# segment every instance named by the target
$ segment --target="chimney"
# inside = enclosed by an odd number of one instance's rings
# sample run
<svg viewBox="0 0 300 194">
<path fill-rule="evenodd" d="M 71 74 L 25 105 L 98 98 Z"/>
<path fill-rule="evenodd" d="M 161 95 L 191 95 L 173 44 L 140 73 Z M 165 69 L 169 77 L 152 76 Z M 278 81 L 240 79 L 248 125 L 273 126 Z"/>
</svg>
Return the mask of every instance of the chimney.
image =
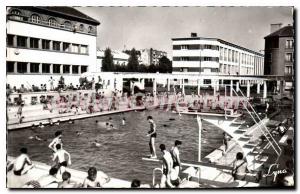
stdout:
<svg viewBox="0 0 300 194">
<path fill-rule="evenodd" d="M 277 23 L 275 24 L 271 24 L 271 33 L 272 33 L 280 29 L 282 25 L 282 23 Z"/>
<path fill-rule="evenodd" d="M 192 37 L 197 37 L 197 33 L 193 33 L 192 31 L 191 36 Z"/>
</svg>

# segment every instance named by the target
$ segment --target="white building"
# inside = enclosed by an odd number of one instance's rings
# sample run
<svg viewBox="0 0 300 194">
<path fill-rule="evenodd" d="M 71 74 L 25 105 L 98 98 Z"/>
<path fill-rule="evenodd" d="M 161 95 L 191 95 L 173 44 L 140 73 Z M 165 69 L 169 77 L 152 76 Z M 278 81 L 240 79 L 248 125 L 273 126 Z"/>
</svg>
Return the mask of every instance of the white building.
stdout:
<svg viewBox="0 0 300 194">
<path fill-rule="evenodd" d="M 264 55 L 257 52 L 251 50 L 220 39 L 215 38 L 211 38 L 197 37 L 198 36 L 192 32 L 192 36 L 187 38 L 173 38 L 173 74 L 184 74 L 188 73 L 193 74 L 199 74 L 201 68 L 201 74 L 220 75 L 263 75 L 264 69 Z"/>
<path fill-rule="evenodd" d="M 129 56 L 129 55 L 121 51 L 113 50 L 111 50 L 111 54 L 113 55 L 113 62 L 115 65 L 126 66 L 128 62 Z M 96 72 L 101 72 L 102 66 L 102 61 L 104 57 L 105 50 L 98 49 L 97 52 L 97 61 Z"/>
<path fill-rule="evenodd" d="M 151 49 L 145 49 L 141 50 L 141 63 L 147 66 L 152 65 L 150 64 L 158 65 L 159 63 L 160 58 L 164 56 L 167 56 L 167 52 L 163 51 L 161 51 L 150 48 Z"/>
<path fill-rule="evenodd" d="M 7 65 L 7 83 L 13 86 L 19 87 L 23 83 L 25 87 L 29 87 L 33 84 L 37 86 L 41 84 L 46 84 L 49 89 L 49 80 L 51 75 L 55 80 L 55 86 L 62 75 L 65 79 L 65 84 L 73 83 L 73 85 L 79 84 L 79 78 L 81 73 L 88 72 L 92 72 L 96 70 L 96 45 L 97 27 L 100 23 L 94 19 L 86 15 L 71 7 L 7 7 L 7 53 L 6 57 Z"/>
</svg>

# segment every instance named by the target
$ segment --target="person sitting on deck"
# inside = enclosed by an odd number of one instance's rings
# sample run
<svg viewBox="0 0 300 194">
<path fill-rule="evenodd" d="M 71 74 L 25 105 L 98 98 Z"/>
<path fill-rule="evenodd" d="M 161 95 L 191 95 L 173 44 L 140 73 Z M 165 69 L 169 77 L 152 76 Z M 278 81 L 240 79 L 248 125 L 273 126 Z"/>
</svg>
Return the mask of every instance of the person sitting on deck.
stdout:
<svg viewBox="0 0 300 194">
<path fill-rule="evenodd" d="M 173 160 L 171 155 L 170 152 L 167 151 L 165 146 L 166 145 L 162 144 L 159 146 L 161 151 L 163 155 L 163 167 L 162 169 L 163 171 L 161 179 L 160 188 L 165 188 L 167 186 L 169 188 L 174 188 L 174 186 L 171 182 L 171 170 L 173 167 Z"/>
<path fill-rule="evenodd" d="M 234 162 L 233 166 L 232 175 L 235 181 L 236 180 L 244 180 L 246 176 L 247 170 L 247 163 L 244 159 L 243 153 L 239 152 L 236 155 L 236 160 Z"/>
<path fill-rule="evenodd" d="M 11 171 L 9 170 L 13 169 L 13 173 L 18 176 L 20 176 L 27 173 L 28 171 L 34 167 L 31 160 L 30 160 L 28 155 L 27 154 L 27 148 L 24 148 L 24 147 L 20 149 L 21 154 L 13 161 L 9 163 L 7 167 L 7 171 Z"/>
<path fill-rule="evenodd" d="M 83 184 L 83 188 L 97 188 L 101 187 L 105 184 L 110 181 L 110 179 L 104 172 L 100 171 L 97 172 L 96 168 L 94 167 L 90 167 L 88 171 L 88 175 L 86 179 L 85 177 Z"/>
<path fill-rule="evenodd" d="M 65 167 L 68 167 L 66 166 L 71 165 L 71 157 L 69 153 L 63 149 L 61 148 L 61 144 L 56 144 L 56 150 L 57 150 L 54 154 L 53 160 L 54 162 L 57 158 L 58 168 L 59 172 L 60 170 L 60 174 L 61 174 L 65 171 Z M 69 156 L 68 157 L 68 161 L 66 160 L 65 155 Z"/>
<path fill-rule="evenodd" d="M 57 188 L 58 186 L 59 181 L 56 177 L 56 175 L 58 171 L 58 169 L 53 167 L 49 170 L 49 174 L 47 175 L 45 175 L 41 177 L 36 181 L 40 184 L 41 188 Z"/>
<path fill-rule="evenodd" d="M 58 151 L 56 149 L 56 145 L 59 144 L 60 144 L 62 148 L 62 138 L 61 140 L 62 136 L 62 132 L 60 131 L 56 131 L 55 133 L 55 137 L 49 145 L 48 147 L 54 151 L 54 152 Z"/>
</svg>

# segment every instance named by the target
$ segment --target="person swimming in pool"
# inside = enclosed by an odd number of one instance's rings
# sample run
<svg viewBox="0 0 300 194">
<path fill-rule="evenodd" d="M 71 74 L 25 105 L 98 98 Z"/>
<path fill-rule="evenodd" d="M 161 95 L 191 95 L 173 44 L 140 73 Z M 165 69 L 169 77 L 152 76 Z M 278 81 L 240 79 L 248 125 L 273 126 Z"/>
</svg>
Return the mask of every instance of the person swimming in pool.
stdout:
<svg viewBox="0 0 300 194">
<path fill-rule="evenodd" d="M 124 116 L 122 120 L 122 125 L 124 126 L 126 124 L 126 120 Z"/>
<path fill-rule="evenodd" d="M 100 147 L 102 145 L 97 141 L 99 140 L 94 140 L 94 142 L 92 142 L 92 145 L 96 147 Z"/>
</svg>

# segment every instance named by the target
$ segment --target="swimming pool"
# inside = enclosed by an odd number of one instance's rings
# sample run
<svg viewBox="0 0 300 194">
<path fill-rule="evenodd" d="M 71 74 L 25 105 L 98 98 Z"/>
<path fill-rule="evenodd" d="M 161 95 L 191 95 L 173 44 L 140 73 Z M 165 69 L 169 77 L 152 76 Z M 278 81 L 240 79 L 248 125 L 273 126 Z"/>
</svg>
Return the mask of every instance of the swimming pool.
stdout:
<svg viewBox="0 0 300 194">
<path fill-rule="evenodd" d="M 51 157 L 52 153 L 48 146 L 54 135 L 55 131 L 59 130 L 63 130 L 63 137 L 64 149 L 70 153 L 72 158 L 72 164 L 71 168 L 86 171 L 89 167 L 94 166 L 99 170 L 106 172 L 110 176 L 121 179 L 130 180 L 136 178 L 140 179 L 143 183 L 151 183 L 152 179 L 152 170 L 160 165 L 153 163 L 143 161 L 141 158 L 149 154 L 149 148 L 148 143 L 149 139 L 146 135 L 149 130 L 149 125 L 146 119 L 148 115 L 152 115 L 157 126 L 156 151 L 160 157 L 159 144 L 164 143 L 169 150 L 176 139 L 183 141 L 181 152 L 181 159 L 192 161 L 197 161 L 198 157 L 198 126 L 195 116 L 180 115 L 160 110 L 153 110 L 151 111 L 131 112 L 120 114 L 90 118 L 82 120 L 76 120 L 74 124 L 62 123 L 58 126 L 46 126 L 42 129 L 38 128 L 34 130 L 30 129 L 26 129 L 8 132 L 7 154 L 11 156 L 18 156 L 20 147 L 27 146 L 31 160 L 52 164 Z M 218 147 L 222 144 L 222 131 L 203 121 L 203 128 L 208 130 L 202 133 L 202 158 Z M 113 125 L 118 129 L 108 130 L 104 126 L 99 124 L 108 121 L 111 116 Z M 39 141 L 27 138 L 36 135 L 48 141 Z M 95 140 L 101 143 L 101 147 L 95 147 L 90 144 Z M 121 122 L 124 116 L 126 119 L 126 125 L 122 127 Z M 76 136 L 76 131 L 80 131 L 84 132 L 80 136 Z M 168 120 L 173 117 L 175 120 Z M 95 120 L 99 121 L 98 125 Z"/>
</svg>

